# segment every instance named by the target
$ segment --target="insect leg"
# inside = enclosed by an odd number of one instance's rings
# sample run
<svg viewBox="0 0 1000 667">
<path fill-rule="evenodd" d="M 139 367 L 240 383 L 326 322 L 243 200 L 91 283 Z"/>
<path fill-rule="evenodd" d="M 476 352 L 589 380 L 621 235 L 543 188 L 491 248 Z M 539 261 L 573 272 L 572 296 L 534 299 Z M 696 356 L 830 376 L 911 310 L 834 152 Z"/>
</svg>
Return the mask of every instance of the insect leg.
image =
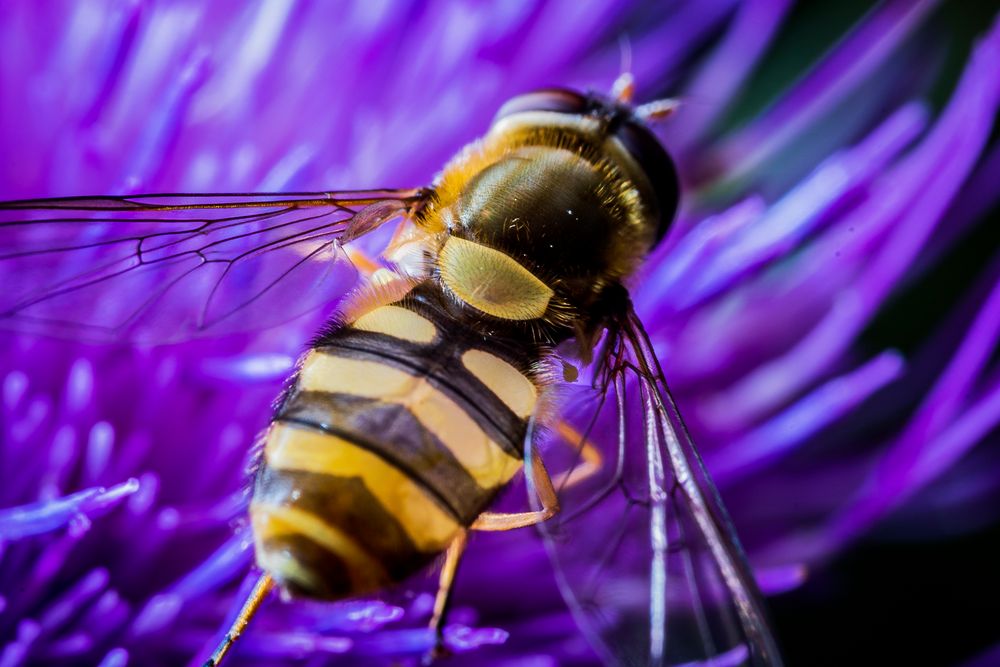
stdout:
<svg viewBox="0 0 1000 667">
<path fill-rule="evenodd" d="M 467 531 L 463 530 L 454 539 L 447 549 L 445 562 L 440 575 L 438 591 L 436 595 L 433 613 L 430 623 L 436 638 L 435 646 L 429 658 L 442 657 L 445 652 L 443 640 L 443 631 L 444 625 L 451 600 L 451 595 L 459 563 L 467 543 Z"/>
<path fill-rule="evenodd" d="M 559 510 L 559 503 L 553 483 L 540 457 L 532 447 L 528 465 L 530 475 L 539 500 L 542 506 L 542 510 L 516 513 L 504 513 L 484 512 L 471 524 L 471 529 L 486 531 L 504 531 L 533 525 L 546 520 L 556 515 Z"/>
<path fill-rule="evenodd" d="M 362 276 L 368 277 L 381 267 L 380 264 L 363 250 L 353 245 L 349 245 L 342 248 L 350 261 Z"/>
<path fill-rule="evenodd" d="M 554 487 L 560 491 L 564 491 L 584 481 L 602 470 L 604 463 L 604 457 L 600 450 L 592 444 L 587 436 L 581 433 L 566 421 L 561 420 L 556 424 L 555 429 L 563 443 L 575 451 L 578 457 L 578 463 L 571 468 L 557 475 L 553 481 Z"/>
<path fill-rule="evenodd" d="M 264 573 L 255 585 L 235 620 L 223 640 L 202 667 L 217 667 L 221 662 L 237 639 L 239 638 L 273 586 L 273 581 L 269 574 Z"/>
</svg>

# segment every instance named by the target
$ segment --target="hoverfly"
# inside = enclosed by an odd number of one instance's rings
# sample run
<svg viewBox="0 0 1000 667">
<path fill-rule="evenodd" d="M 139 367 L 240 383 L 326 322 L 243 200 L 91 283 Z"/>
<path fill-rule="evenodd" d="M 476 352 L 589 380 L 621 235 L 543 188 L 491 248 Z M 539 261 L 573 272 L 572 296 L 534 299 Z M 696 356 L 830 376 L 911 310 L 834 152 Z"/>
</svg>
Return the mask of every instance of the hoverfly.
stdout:
<svg viewBox="0 0 1000 667">
<path fill-rule="evenodd" d="M 718 659 L 724 664 L 780 665 L 755 582 L 725 511 L 677 412 L 648 336 L 632 307 L 625 283 L 668 230 L 678 207 L 679 185 L 672 161 L 647 125 L 674 108 L 669 100 L 633 106 L 631 80 L 623 77 L 610 97 L 552 88 L 516 97 L 502 107 L 487 134 L 460 151 L 429 188 L 322 193 L 90 197 L 13 201 L 0 204 L 0 259 L 19 279 L 0 293 L 0 323 L 7 328 L 149 341 L 157 329 L 196 335 L 275 324 L 329 301 L 338 289 L 347 244 L 380 228 L 396 225 L 381 262 L 315 339 L 301 359 L 265 434 L 249 512 L 260 579 L 208 665 L 218 665 L 271 590 L 329 600 L 369 594 L 403 581 L 445 554 L 431 624 L 440 640 L 459 561 L 470 532 L 540 527 L 564 595 L 584 633 L 607 664 L 682 664 Z M 582 430 L 556 419 L 558 396 L 567 392 L 558 368 L 572 357 L 589 366 L 588 401 L 568 401 Z M 522 470 L 532 499 L 530 510 L 505 514 L 489 509 L 499 491 Z M 546 430 L 561 435 L 562 451 L 540 452 Z M 594 513 L 616 517 L 610 534 L 592 530 Z"/>
</svg>

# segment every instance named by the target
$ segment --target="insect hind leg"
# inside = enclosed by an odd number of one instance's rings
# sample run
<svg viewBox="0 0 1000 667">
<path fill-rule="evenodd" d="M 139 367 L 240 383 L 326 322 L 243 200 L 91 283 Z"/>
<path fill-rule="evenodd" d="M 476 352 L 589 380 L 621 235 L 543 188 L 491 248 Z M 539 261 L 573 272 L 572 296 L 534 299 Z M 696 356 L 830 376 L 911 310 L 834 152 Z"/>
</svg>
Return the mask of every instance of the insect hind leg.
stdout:
<svg viewBox="0 0 1000 667">
<path fill-rule="evenodd" d="M 433 631 L 435 636 L 435 646 L 425 658 L 424 663 L 428 664 L 434 660 L 447 655 L 447 649 L 444 643 L 443 632 L 445 622 L 450 604 L 458 567 L 467 543 L 467 531 L 463 530 L 453 539 L 447 550 L 445 561 L 442 567 L 430 627 Z"/>
<path fill-rule="evenodd" d="M 529 461 L 529 469 L 542 509 L 536 511 L 516 513 L 503 513 L 483 512 L 470 526 L 470 530 L 495 531 L 504 531 L 533 525 L 550 518 L 559 512 L 558 501 L 553 483 L 541 459 L 532 448 Z M 443 628 L 447 614 L 458 566 L 467 542 L 467 531 L 462 530 L 449 546 L 441 574 L 430 627 L 434 630 L 436 641 L 434 649 L 426 656 L 424 664 L 430 664 L 434 660 L 447 654 L 443 639 Z"/>
<path fill-rule="evenodd" d="M 471 529 L 483 531 L 504 531 L 533 525 L 551 518 L 559 513 L 559 502 L 553 482 L 537 452 L 532 448 L 529 461 L 529 472 L 536 493 L 543 509 L 528 512 L 508 513 L 483 512 L 471 525 Z"/>
<path fill-rule="evenodd" d="M 603 470 L 605 464 L 604 456 L 599 448 L 592 443 L 587 435 L 581 433 L 566 421 L 561 420 L 555 426 L 555 430 L 563 444 L 571 449 L 576 454 L 576 459 L 572 467 L 558 474 L 553 481 L 554 487 L 561 493 L 589 479 Z"/>
<path fill-rule="evenodd" d="M 269 574 L 265 573 L 258 580 L 236 618 L 220 644 L 202 667 L 218 667 L 234 644 L 242 634 L 252 618 L 256 613 L 275 584 Z"/>
</svg>

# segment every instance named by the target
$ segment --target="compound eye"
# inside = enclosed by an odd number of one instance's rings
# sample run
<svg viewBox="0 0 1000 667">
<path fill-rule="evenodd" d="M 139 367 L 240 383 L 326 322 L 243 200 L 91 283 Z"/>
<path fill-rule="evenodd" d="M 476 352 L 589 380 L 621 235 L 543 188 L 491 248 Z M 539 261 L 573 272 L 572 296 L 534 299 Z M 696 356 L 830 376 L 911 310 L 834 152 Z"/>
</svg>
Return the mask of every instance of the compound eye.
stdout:
<svg viewBox="0 0 1000 667">
<path fill-rule="evenodd" d="M 646 127 L 634 121 L 625 121 L 617 130 L 616 136 L 640 167 L 652 186 L 659 207 L 659 220 L 654 244 L 658 244 L 665 236 L 676 215 L 679 204 L 679 180 L 676 168 L 671 158 L 657 137 Z"/>
<path fill-rule="evenodd" d="M 542 111 L 571 114 L 584 114 L 588 109 L 589 103 L 586 97 L 570 89 L 550 88 L 531 92 L 512 98 L 501 107 L 494 121 L 511 115 L 525 112 Z"/>
</svg>

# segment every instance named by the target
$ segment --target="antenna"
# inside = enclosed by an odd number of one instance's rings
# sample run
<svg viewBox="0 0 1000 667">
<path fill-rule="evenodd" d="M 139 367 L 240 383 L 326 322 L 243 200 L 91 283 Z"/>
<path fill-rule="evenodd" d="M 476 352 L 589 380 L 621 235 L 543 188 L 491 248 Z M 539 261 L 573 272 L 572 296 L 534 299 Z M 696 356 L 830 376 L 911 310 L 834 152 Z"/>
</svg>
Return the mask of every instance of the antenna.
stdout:
<svg viewBox="0 0 1000 667">
<path fill-rule="evenodd" d="M 637 117 L 650 124 L 656 123 L 665 119 L 672 115 L 681 106 L 681 101 L 676 98 L 664 98 L 659 100 L 655 100 L 639 105 L 635 108 L 634 113 Z"/>
<path fill-rule="evenodd" d="M 632 69 L 632 52 L 631 41 L 628 33 L 622 32 L 618 39 L 620 54 L 620 74 L 630 73 Z"/>
<path fill-rule="evenodd" d="M 612 98 L 623 104 L 630 104 L 634 96 L 635 88 L 634 78 L 631 73 L 632 61 L 632 50 L 630 38 L 627 33 L 621 33 L 618 40 L 620 52 L 620 63 L 619 74 L 612 86 L 611 94 Z"/>
<path fill-rule="evenodd" d="M 613 85 L 611 92 L 612 98 L 625 105 L 631 104 L 635 90 L 635 84 L 633 74 L 624 72 L 618 76 Z"/>
<path fill-rule="evenodd" d="M 620 52 L 620 72 L 612 86 L 611 97 L 622 105 L 631 105 L 634 98 L 636 86 L 634 77 L 631 72 L 632 64 L 632 50 L 630 38 L 627 33 L 621 33 L 618 40 Z M 674 113 L 680 106 L 680 100 L 675 98 L 664 98 L 639 105 L 634 108 L 633 112 L 636 117 L 649 124 L 653 124 L 665 119 Z"/>
</svg>

